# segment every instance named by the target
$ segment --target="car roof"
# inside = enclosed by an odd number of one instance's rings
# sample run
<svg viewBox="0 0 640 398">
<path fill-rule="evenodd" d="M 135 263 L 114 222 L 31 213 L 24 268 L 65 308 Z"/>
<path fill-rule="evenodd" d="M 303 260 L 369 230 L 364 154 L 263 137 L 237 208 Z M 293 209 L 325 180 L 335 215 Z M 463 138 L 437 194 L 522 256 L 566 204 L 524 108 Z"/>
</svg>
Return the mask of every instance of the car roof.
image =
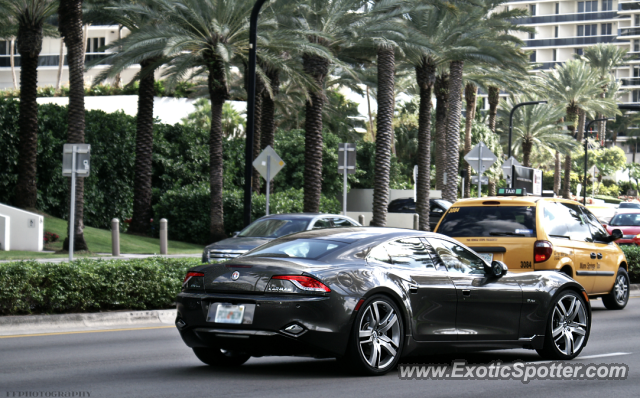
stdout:
<svg viewBox="0 0 640 398">
<path fill-rule="evenodd" d="M 313 219 L 319 217 L 335 217 L 351 219 L 352 218 L 342 215 L 323 213 L 287 213 L 285 214 L 274 214 L 266 216 L 261 217 L 260 220 L 271 219 Z"/>
<path fill-rule="evenodd" d="M 625 210 L 619 211 L 615 214 L 617 215 L 628 214 L 638 214 L 640 213 L 640 209 L 627 209 L 629 210 Z"/>
<path fill-rule="evenodd" d="M 498 201 L 500 205 L 519 205 L 530 206 L 539 202 L 559 202 L 577 204 L 582 204 L 573 200 L 559 198 L 532 196 L 493 196 L 491 197 L 474 198 L 460 199 L 452 205 L 457 207 L 462 206 L 475 206 L 482 205 L 489 201 L 494 202 Z"/>
<path fill-rule="evenodd" d="M 384 238 L 390 239 L 397 236 L 406 236 L 408 235 L 428 237 L 437 235 L 442 236 L 434 233 L 402 228 L 374 227 L 354 227 L 350 228 L 330 228 L 305 231 L 286 236 L 298 239 L 313 239 L 337 241 L 347 243 L 353 243 L 360 240 L 363 243 Z"/>
</svg>

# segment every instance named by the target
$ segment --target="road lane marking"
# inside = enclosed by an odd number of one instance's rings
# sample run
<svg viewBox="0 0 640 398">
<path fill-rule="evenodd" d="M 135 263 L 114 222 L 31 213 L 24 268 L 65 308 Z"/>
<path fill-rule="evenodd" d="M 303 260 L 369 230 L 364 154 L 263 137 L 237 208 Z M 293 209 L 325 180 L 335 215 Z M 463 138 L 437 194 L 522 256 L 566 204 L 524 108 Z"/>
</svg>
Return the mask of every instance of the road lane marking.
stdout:
<svg viewBox="0 0 640 398">
<path fill-rule="evenodd" d="M 581 356 L 574 358 L 576 359 L 590 359 L 606 357 L 619 356 L 630 355 L 633 353 L 623 352 L 614 352 L 616 353 L 598 354 L 599 355 Z"/>
<path fill-rule="evenodd" d="M 27 337 L 51 336 L 58 335 L 81 334 L 88 333 L 112 332 L 127 331 L 147 330 L 156 329 L 175 328 L 174 324 L 167 326 L 148 327 L 138 328 L 113 329 L 95 330 L 84 331 L 62 332 L 47 333 L 35 334 L 13 335 L 4 336 L 0 336 L 0 339 L 12 338 Z"/>
</svg>

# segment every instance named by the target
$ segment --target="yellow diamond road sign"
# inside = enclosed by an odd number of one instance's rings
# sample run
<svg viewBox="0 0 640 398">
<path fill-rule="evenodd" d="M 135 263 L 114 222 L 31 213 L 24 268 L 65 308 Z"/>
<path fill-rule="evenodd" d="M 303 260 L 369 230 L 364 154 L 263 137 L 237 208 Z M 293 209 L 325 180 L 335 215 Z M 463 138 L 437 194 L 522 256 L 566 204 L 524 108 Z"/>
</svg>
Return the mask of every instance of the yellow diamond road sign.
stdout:
<svg viewBox="0 0 640 398">
<path fill-rule="evenodd" d="M 265 180 L 269 180 L 274 178 L 277 173 L 285 166 L 284 162 L 275 151 L 271 146 L 267 146 L 254 161 L 253 165 L 260 174 Z"/>
</svg>

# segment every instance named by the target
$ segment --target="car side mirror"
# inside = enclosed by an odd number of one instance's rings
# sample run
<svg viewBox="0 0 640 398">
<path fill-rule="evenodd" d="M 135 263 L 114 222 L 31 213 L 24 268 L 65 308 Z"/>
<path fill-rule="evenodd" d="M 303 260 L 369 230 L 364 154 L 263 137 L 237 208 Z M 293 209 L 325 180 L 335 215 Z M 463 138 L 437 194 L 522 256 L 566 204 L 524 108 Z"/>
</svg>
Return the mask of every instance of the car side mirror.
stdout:
<svg viewBox="0 0 640 398">
<path fill-rule="evenodd" d="M 489 276 L 497 278 L 499 278 L 507 274 L 508 270 L 508 266 L 503 262 L 501 261 L 496 260 L 492 261 L 491 266 L 486 265 L 485 269 L 485 273 Z"/>
<path fill-rule="evenodd" d="M 237 237 L 240 233 L 240 231 L 235 231 L 232 236 L 233 237 Z"/>
<path fill-rule="evenodd" d="M 610 237 L 610 241 L 612 242 L 623 238 L 623 234 L 621 230 L 619 229 L 614 229 L 611 233 Z"/>
<path fill-rule="evenodd" d="M 431 212 L 433 213 L 440 214 L 444 212 L 442 209 L 438 208 L 434 208 Z"/>
</svg>

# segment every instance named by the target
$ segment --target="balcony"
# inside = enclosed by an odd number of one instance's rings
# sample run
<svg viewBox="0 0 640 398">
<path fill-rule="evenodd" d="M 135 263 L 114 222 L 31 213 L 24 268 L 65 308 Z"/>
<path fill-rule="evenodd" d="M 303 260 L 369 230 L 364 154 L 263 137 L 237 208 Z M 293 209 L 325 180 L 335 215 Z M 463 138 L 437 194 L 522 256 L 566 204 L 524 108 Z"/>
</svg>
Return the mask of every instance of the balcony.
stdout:
<svg viewBox="0 0 640 398">
<path fill-rule="evenodd" d="M 559 14 L 518 18 L 512 20 L 513 23 L 521 25 L 551 23 L 572 22 L 614 19 L 617 15 L 617 11 L 606 11 L 604 12 L 578 13 L 572 14 Z"/>
<path fill-rule="evenodd" d="M 38 61 L 38 67 L 57 67 L 59 64 L 59 55 L 40 55 Z M 87 53 L 85 56 L 85 63 L 96 60 L 102 59 L 111 54 L 103 53 Z M 10 55 L 0 55 L 0 68 L 5 67 L 10 67 Z M 14 58 L 14 63 L 15 67 L 21 67 L 21 58 L 19 54 L 16 54 Z M 67 58 L 65 54 L 64 61 L 64 66 L 68 66 Z M 107 63 L 101 63 L 102 65 Z"/>
<path fill-rule="evenodd" d="M 618 29 L 618 36 L 626 37 L 633 36 L 640 36 L 640 27 L 629 27 L 631 28 L 626 28 Z"/>
<path fill-rule="evenodd" d="M 621 3 L 618 4 L 618 10 L 620 13 L 631 12 L 640 12 L 640 2 L 634 1 L 633 2 L 629 2 Z"/>
<path fill-rule="evenodd" d="M 621 83 L 623 87 L 634 86 L 640 86 L 640 77 L 635 77 L 631 78 L 620 78 L 619 80 Z"/>
<path fill-rule="evenodd" d="M 612 35 L 608 35 L 604 36 L 589 36 L 566 38 L 533 39 L 529 40 L 524 40 L 525 44 L 525 47 L 547 47 L 570 46 L 578 46 L 601 43 L 610 43 L 616 41 L 616 36 Z M 622 31 L 626 29 L 618 29 Z"/>
</svg>

